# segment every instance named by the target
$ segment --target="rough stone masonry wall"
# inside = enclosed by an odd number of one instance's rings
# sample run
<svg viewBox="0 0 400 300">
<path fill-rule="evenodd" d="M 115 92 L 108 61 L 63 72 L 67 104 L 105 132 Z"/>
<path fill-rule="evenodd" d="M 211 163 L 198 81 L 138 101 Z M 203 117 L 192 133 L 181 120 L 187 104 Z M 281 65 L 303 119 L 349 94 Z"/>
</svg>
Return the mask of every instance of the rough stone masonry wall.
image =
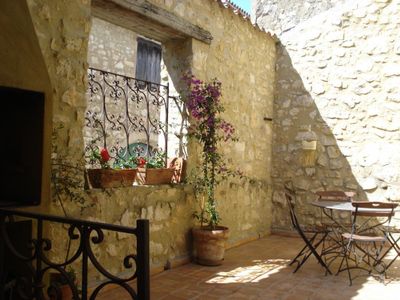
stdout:
<svg viewBox="0 0 400 300">
<path fill-rule="evenodd" d="M 180 77 L 182 66 L 189 64 L 199 77 L 206 79 L 217 77 L 223 82 L 224 100 L 226 104 L 226 118 L 236 125 L 240 142 L 225 149 L 229 161 L 244 170 L 249 180 L 234 180 L 217 191 L 223 223 L 231 228 L 230 245 L 268 233 L 271 222 L 271 201 L 270 172 L 272 127 L 262 119 L 272 114 L 275 55 L 275 43 L 269 36 L 257 30 L 249 23 L 214 1 L 197 1 L 158 1 L 160 5 L 180 16 L 210 31 L 215 38 L 209 46 L 198 41 L 172 42 L 166 48 L 177 50 L 168 56 L 175 62 L 169 68 L 175 79 Z M 86 104 L 86 90 L 87 52 L 91 17 L 89 0 L 54 1 L 50 0 L 28 0 L 32 17 L 53 89 L 53 118 L 54 128 L 63 127 L 57 130 L 57 136 L 54 143 L 57 147 L 56 157 L 64 157 L 75 162 L 81 159 L 83 151 L 83 129 Z M 191 216 L 197 204 L 193 203 L 193 194 L 188 186 L 155 186 L 100 190 L 76 190 L 84 199 L 84 205 L 64 199 L 68 216 L 132 226 L 136 218 L 142 217 L 150 219 L 151 242 L 150 247 L 152 267 L 169 266 L 172 260 L 187 257 L 190 249 L 189 231 L 194 222 Z M 116 272 L 122 271 L 115 258 L 134 246 L 122 235 L 106 234 L 105 238 L 115 242 L 94 250 L 102 262 Z M 65 232 L 60 234 L 61 228 L 52 225 L 49 229 L 53 243 L 53 253 L 62 260 L 66 247 L 57 242 L 66 241 Z M 51 203 L 50 213 L 62 213 L 59 204 Z M 183 56 L 177 57 L 180 52 Z"/>
<path fill-rule="evenodd" d="M 130 30 L 113 24 L 93 16 L 90 33 L 88 48 L 88 62 L 90 67 L 108 71 L 131 77 L 135 77 L 137 48 L 137 34 Z"/>
<path fill-rule="evenodd" d="M 211 32 L 213 39 L 210 46 L 193 39 L 191 46 L 192 55 L 190 65 L 195 75 L 202 79 L 207 80 L 217 77 L 222 83 L 223 100 L 226 110 L 224 117 L 236 127 L 240 141 L 227 146 L 223 149 L 230 164 L 242 169 L 249 179 L 245 180 L 233 179 L 227 184 L 223 185 L 217 192 L 218 207 L 222 218 L 222 224 L 228 226 L 231 232 L 229 244 L 264 235 L 270 232 L 271 217 L 271 178 L 271 146 L 272 128 L 271 123 L 262 118 L 272 116 L 275 52 L 274 40 L 267 34 L 254 28 L 250 23 L 222 6 L 216 1 L 206 1 L 202 0 L 186 1 L 179 0 L 171 1 L 155 0 L 151 2 L 164 8 L 178 15 Z M 179 65 L 176 69 L 172 68 L 168 70 L 170 74 L 180 74 Z"/>
<path fill-rule="evenodd" d="M 358 191 L 357 199 L 384 200 L 400 200 L 400 154 L 398 150 L 400 146 L 400 38 L 398 30 L 400 19 L 400 0 L 363 0 L 347 2 L 299 24 L 288 32 L 280 36 L 281 44 L 278 51 L 275 100 L 273 161 L 274 203 L 273 214 L 274 218 L 273 225 L 276 229 L 289 228 L 289 222 L 282 192 L 283 182 L 292 180 L 298 194 L 299 210 L 303 222 L 314 223 L 319 219 L 320 212 L 308 204 L 316 198 L 311 192 L 324 189 L 347 190 Z M 301 149 L 301 142 L 305 136 L 305 131 L 309 124 L 317 136 L 316 162 L 305 168 L 304 157 L 311 154 Z"/>
<path fill-rule="evenodd" d="M 53 126 L 57 133 L 54 144 L 58 150 L 52 156 L 66 159 L 69 164 L 81 161 L 83 153 L 83 130 L 86 104 L 87 49 L 91 23 L 90 1 L 81 0 L 65 3 L 56 1 L 32 0 L 28 2 L 36 31 L 54 92 L 53 99 Z M 152 267 L 168 265 L 170 260 L 187 257 L 190 249 L 188 236 L 192 221 L 191 214 L 194 206 L 190 204 L 192 198 L 189 187 L 179 186 L 172 188 L 168 186 L 155 186 L 101 190 L 83 190 L 81 186 L 74 191 L 82 197 L 84 203 L 78 203 L 70 200 L 69 196 L 61 195 L 68 216 L 129 226 L 135 226 L 136 218 L 148 218 L 151 223 L 151 239 L 150 246 Z M 115 274 L 124 270 L 121 263 L 123 257 L 132 252 L 136 242 L 123 235 L 105 232 L 105 242 L 99 247 L 93 245 L 96 256 L 107 269 Z M 65 257 L 67 245 L 67 234 L 64 227 L 53 224 L 48 229 L 49 236 L 53 241 L 52 258 L 61 262 Z M 61 215 L 63 214 L 53 189 L 52 199 L 42 199 L 50 207 L 48 212 Z M 90 269 L 91 279 L 100 278 L 99 274 Z M 73 243 L 71 253 L 77 248 Z M 83 172 L 80 178 L 83 184 Z"/>
<path fill-rule="evenodd" d="M 252 7 L 253 8 L 252 15 L 255 22 L 261 25 L 267 30 L 271 30 L 280 35 L 283 32 L 290 30 L 298 24 L 327 10 L 340 3 L 344 2 L 346 0 L 270 0 L 254 0 Z"/>
</svg>

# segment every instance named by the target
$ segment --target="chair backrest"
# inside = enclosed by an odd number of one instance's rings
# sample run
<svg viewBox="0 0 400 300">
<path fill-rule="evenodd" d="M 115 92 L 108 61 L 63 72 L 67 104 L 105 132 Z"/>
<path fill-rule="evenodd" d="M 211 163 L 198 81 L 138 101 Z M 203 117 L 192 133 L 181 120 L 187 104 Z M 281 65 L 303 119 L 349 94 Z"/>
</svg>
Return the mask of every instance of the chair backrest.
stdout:
<svg viewBox="0 0 400 300">
<path fill-rule="evenodd" d="M 355 212 L 352 213 L 358 216 L 375 217 L 386 217 L 391 218 L 395 214 L 394 210 L 398 205 L 398 203 L 391 202 L 369 201 L 353 201 L 351 206 L 355 207 Z"/>
<path fill-rule="evenodd" d="M 352 205 L 355 209 L 352 213 L 353 216 L 352 221 L 352 234 L 357 233 L 359 234 L 364 233 L 375 234 L 375 229 L 385 224 L 389 225 L 395 213 L 394 209 L 399 205 L 396 203 L 390 202 L 368 201 L 353 201 Z M 362 223 L 357 225 L 357 217 L 367 217 Z M 372 219 L 376 219 L 372 225 L 369 221 Z"/>
<path fill-rule="evenodd" d="M 291 221 L 293 227 L 298 231 L 300 227 L 295 213 L 295 198 L 294 191 L 286 186 L 284 188 L 285 196 L 288 208 L 289 208 L 289 212 Z"/>
<path fill-rule="evenodd" d="M 318 200 L 328 201 L 341 202 L 350 202 L 354 196 L 355 194 L 354 192 L 334 191 L 317 191 L 316 194 L 318 196 Z"/>
</svg>

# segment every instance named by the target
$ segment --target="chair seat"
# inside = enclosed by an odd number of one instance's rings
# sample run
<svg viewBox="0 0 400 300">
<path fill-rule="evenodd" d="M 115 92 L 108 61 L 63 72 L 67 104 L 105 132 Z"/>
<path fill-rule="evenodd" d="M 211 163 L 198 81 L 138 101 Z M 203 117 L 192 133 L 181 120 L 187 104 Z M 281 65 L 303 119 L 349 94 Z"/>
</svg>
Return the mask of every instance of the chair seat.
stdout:
<svg viewBox="0 0 400 300">
<path fill-rule="evenodd" d="M 361 242 L 385 242 L 386 240 L 386 238 L 385 237 L 375 236 L 370 236 L 360 235 L 348 233 L 343 233 L 342 236 L 345 239 L 349 239 Z"/>
</svg>

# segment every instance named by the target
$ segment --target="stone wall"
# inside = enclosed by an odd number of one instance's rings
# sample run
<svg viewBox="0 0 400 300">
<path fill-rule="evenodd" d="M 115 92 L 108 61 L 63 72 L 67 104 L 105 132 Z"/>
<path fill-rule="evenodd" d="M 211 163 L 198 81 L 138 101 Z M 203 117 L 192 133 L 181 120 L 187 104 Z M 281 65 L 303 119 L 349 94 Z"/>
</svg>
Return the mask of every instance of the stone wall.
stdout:
<svg viewBox="0 0 400 300">
<path fill-rule="evenodd" d="M 320 13 L 325 11 L 340 3 L 344 2 L 346 0 L 267 0 L 254 0 L 252 7 L 252 19 L 266 29 L 274 31 L 276 34 L 280 34 L 289 30 L 296 26 L 296 25 L 317 15 Z"/>
<path fill-rule="evenodd" d="M 121 27 L 95 17 L 93 17 L 90 32 L 88 48 L 88 62 L 90 67 L 105 70 L 130 77 L 135 77 L 137 48 L 137 34 L 131 30 Z"/>
<path fill-rule="evenodd" d="M 236 179 L 218 189 L 217 197 L 223 225 L 229 226 L 231 233 L 229 244 L 264 235 L 270 233 L 271 215 L 271 177 L 271 145 L 272 127 L 270 122 L 264 121 L 264 117 L 271 117 L 273 100 L 275 52 L 274 40 L 267 34 L 253 27 L 250 22 L 235 14 L 229 9 L 225 8 L 217 1 L 204 1 L 200 0 L 188 1 L 171 1 L 153 0 L 152 2 L 180 16 L 209 31 L 214 36 L 210 46 L 193 39 L 190 46 L 183 42 L 181 46 L 171 45 L 176 53 L 182 50 L 189 59 L 189 64 L 194 74 L 201 79 L 208 80 L 217 77 L 222 83 L 223 102 L 226 108 L 225 118 L 235 125 L 240 142 L 224 147 L 224 151 L 229 162 L 242 169 L 249 179 L 241 181 Z M 182 64 L 170 64 L 165 61 L 175 86 L 179 86 L 177 81 L 185 68 Z M 183 63 L 187 64 L 187 59 L 183 59 Z"/>
<path fill-rule="evenodd" d="M 398 184 L 400 177 L 400 155 L 398 150 L 400 146 L 400 98 L 399 77 L 400 54 L 398 28 L 400 20 L 400 1 L 396 0 L 348 1 L 301 23 L 288 32 L 280 35 L 281 43 L 278 51 L 275 100 L 273 161 L 274 203 L 274 229 L 289 229 L 289 221 L 282 191 L 282 186 L 285 181 L 292 181 L 298 194 L 299 210 L 303 222 L 311 223 L 318 222 L 320 213 L 317 209 L 313 209 L 309 204 L 315 197 L 312 192 L 325 189 L 357 191 L 356 199 L 385 200 L 400 200 L 400 188 Z M 314 153 L 302 149 L 301 142 L 306 138 L 308 126 L 317 136 L 317 149 Z"/>
<path fill-rule="evenodd" d="M 137 53 L 137 39 L 139 36 L 136 32 L 114 24 L 96 17 L 92 17 L 88 48 L 88 63 L 90 67 L 105 70 L 130 77 L 135 77 Z M 168 81 L 168 73 L 163 62 L 162 63 L 162 74 L 161 83 L 165 85 Z M 156 44 L 158 42 L 153 40 Z"/>
<path fill-rule="evenodd" d="M 84 115 L 86 104 L 86 92 L 87 52 L 88 38 L 90 27 L 90 2 L 86 0 L 74 0 L 66 2 L 41 0 L 27 0 L 33 22 L 50 79 L 53 91 L 52 100 L 53 113 L 52 119 L 54 129 L 63 123 L 63 127 L 59 132 L 57 141 L 54 142 L 58 145 L 59 155 L 64 154 L 75 160 L 82 156 L 83 144 L 82 130 L 84 122 Z"/>
<path fill-rule="evenodd" d="M 104 221 L 109 223 L 132 227 L 136 227 L 136 220 L 140 218 L 150 220 L 150 263 L 153 271 L 159 271 L 183 262 L 187 262 L 190 255 L 191 241 L 189 228 L 193 227 L 193 219 L 191 215 L 194 205 L 193 195 L 190 186 L 177 185 L 172 188 L 169 184 L 159 186 L 139 186 L 124 188 L 117 188 L 104 190 L 94 189 L 86 192 L 86 202 L 84 210 L 76 205 L 67 204 L 69 214 L 86 220 L 97 221 Z M 113 274 L 128 272 L 123 266 L 123 260 L 126 255 L 135 253 L 136 238 L 126 234 L 104 231 L 105 235 L 104 243 L 99 245 L 91 244 L 97 259 Z M 57 241 L 54 245 L 53 251 L 63 258 L 66 251 L 66 242 Z M 50 233 L 54 236 L 66 236 L 65 228 L 56 225 L 51 227 Z M 90 275 L 91 280 L 101 279 L 100 274 L 91 268 Z M 71 248 L 71 254 L 77 247 L 77 243 L 73 242 Z M 59 204 L 55 203 L 55 208 L 59 208 Z"/>
<path fill-rule="evenodd" d="M 221 187 L 217 192 L 223 224 L 231 228 L 229 246 L 270 233 L 271 219 L 271 143 L 272 131 L 271 124 L 263 119 L 272 115 L 275 54 L 275 43 L 269 35 L 254 28 L 250 23 L 215 1 L 152 1 L 176 14 L 210 31 L 214 38 L 210 46 L 193 39 L 167 42 L 165 46 L 165 62 L 173 84 L 178 87 L 182 71 L 191 68 L 198 77 L 207 80 L 217 76 L 223 83 L 223 100 L 226 105 L 225 117 L 236 126 L 240 142 L 224 148 L 229 162 L 245 171 L 247 179 L 235 179 Z M 86 106 L 86 81 L 88 44 L 91 21 L 90 0 L 59 1 L 41 0 L 28 0 L 29 6 L 45 63 L 47 67 L 53 92 L 53 124 L 58 133 L 52 144 L 56 147 L 52 157 L 65 158 L 69 161 L 81 163 L 84 145 L 82 132 Z M 139 216 L 149 218 L 151 223 L 151 244 L 150 248 L 152 267 L 169 267 L 171 261 L 180 258 L 187 258 L 190 248 L 189 232 L 194 223 L 192 213 L 196 208 L 190 187 L 176 186 L 137 187 L 105 190 L 84 190 L 79 185 L 74 189 L 83 199 L 83 203 L 73 202 L 67 197 L 63 198 L 69 216 L 92 219 L 131 226 Z M 112 244 L 104 251 L 95 251 L 107 266 L 112 266 L 120 249 L 132 247 L 120 239 L 116 244 Z M 62 260 L 64 247 L 55 245 L 65 238 L 59 234 L 59 228 L 54 227 L 48 228 L 54 239 L 54 253 Z M 52 203 L 50 213 L 61 213 L 60 204 Z M 195 165 L 196 153 L 191 151 L 189 164 Z M 83 174 L 78 175 L 78 179 L 83 184 Z M 116 267 L 115 272 L 121 271 Z"/>
</svg>

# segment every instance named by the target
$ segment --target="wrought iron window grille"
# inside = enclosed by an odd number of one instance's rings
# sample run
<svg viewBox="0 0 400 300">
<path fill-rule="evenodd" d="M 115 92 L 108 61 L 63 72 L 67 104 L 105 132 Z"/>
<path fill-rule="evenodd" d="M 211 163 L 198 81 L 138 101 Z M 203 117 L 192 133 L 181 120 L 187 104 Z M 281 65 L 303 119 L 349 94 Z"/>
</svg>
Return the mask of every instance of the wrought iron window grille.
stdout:
<svg viewBox="0 0 400 300">
<path fill-rule="evenodd" d="M 87 152 L 93 144 L 108 149 L 111 157 L 114 161 L 121 160 L 134 156 L 152 157 L 158 152 L 168 153 L 169 86 L 152 82 L 141 80 L 126 76 L 93 68 L 88 68 L 88 108 L 86 113 L 85 140 Z M 165 166 L 168 160 L 165 156 Z"/>
</svg>

